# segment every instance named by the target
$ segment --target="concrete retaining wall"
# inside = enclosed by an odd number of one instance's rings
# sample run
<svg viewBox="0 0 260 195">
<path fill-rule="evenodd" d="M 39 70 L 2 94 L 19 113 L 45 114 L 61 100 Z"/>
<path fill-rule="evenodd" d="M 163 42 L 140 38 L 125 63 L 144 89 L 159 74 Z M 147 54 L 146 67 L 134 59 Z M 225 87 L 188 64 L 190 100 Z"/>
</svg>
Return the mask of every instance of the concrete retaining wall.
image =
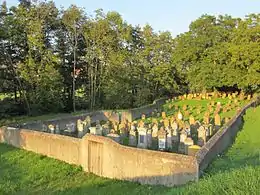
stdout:
<svg viewBox="0 0 260 195">
<path fill-rule="evenodd" d="M 200 175 L 204 173 L 203 172 L 217 155 L 223 153 L 234 141 L 237 134 L 240 129 L 243 122 L 243 116 L 248 108 L 258 105 L 260 101 L 260 98 L 258 97 L 247 105 L 239 112 L 225 125 L 214 135 L 207 142 L 200 150 L 196 155 L 196 156 L 199 166 Z"/>
</svg>

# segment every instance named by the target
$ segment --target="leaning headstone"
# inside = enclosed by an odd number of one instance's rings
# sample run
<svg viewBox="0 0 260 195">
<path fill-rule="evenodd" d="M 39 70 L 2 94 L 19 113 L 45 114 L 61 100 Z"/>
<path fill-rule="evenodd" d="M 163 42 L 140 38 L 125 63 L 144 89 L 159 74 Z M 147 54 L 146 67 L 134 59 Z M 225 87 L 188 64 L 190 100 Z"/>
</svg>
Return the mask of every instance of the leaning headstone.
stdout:
<svg viewBox="0 0 260 195">
<path fill-rule="evenodd" d="M 184 151 L 185 152 L 183 153 L 188 154 L 188 148 L 193 145 L 194 145 L 194 140 L 193 142 L 192 138 L 188 137 L 189 138 L 186 138 L 184 142 L 184 148 L 185 146 Z"/>
<path fill-rule="evenodd" d="M 206 133 L 207 133 L 205 128 L 202 126 L 200 126 L 198 130 L 198 145 L 202 147 L 204 144 L 205 146 L 206 140 Z"/>
<path fill-rule="evenodd" d="M 166 148 L 166 132 L 162 126 L 158 132 L 158 149 L 161 150 L 165 150 Z"/>
</svg>

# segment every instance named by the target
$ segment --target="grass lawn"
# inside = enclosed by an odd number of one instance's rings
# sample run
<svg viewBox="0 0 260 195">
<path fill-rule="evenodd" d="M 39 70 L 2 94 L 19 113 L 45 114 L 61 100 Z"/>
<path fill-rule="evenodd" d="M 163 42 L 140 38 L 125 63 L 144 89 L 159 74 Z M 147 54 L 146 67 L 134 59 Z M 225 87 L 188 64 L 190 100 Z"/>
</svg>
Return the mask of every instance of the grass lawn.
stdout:
<svg viewBox="0 0 260 195">
<path fill-rule="evenodd" d="M 62 162 L 39 155 L 2 144 L 0 144 L 0 194 L 48 194 L 117 194 L 202 194 L 258 194 L 260 190 L 260 106 L 256 109 L 252 109 L 248 110 L 244 118 L 245 122 L 237 136 L 235 143 L 229 149 L 225 154 L 219 157 L 212 163 L 198 183 L 194 183 L 188 184 L 182 187 L 169 188 L 161 186 L 156 186 L 140 185 L 136 183 L 127 182 L 102 178 L 91 174 L 84 173 L 80 167 L 73 166 Z"/>
</svg>

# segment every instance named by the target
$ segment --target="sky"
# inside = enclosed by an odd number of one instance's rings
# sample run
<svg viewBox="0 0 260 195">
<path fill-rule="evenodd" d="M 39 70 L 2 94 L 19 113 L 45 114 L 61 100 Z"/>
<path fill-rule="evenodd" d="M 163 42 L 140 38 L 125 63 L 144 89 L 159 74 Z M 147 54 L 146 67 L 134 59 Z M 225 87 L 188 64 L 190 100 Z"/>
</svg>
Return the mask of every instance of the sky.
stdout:
<svg viewBox="0 0 260 195">
<path fill-rule="evenodd" d="M 87 13 L 92 14 L 94 10 L 101 8 L 106 12 L 109 11 L 116 11 L 120 13 L 124 20 L 133 25 L 138 25 L 143 26 L 147 23 L 151 25 L 156 32 L 163 31 L 170 31 L 174 37 L 175 36 L 181 33 L 188 31 L 190 23 L 204 14 L 217 15 L 222 15 L 227 14 L 236 17 L 243 17 L 248 14 L 253 13 L 260 13 L 260 0 L 126 0 L 58 0 L 54 0 L 57 7 L 61 6 L 66 8 L 73 4 L 77 5 L 79 7 L 84 7 Z M 6 0 L 8 6 L 17 5 L 18 0 Z M 1 3 L 4 0 L 0 0 Z"/>
</svg>

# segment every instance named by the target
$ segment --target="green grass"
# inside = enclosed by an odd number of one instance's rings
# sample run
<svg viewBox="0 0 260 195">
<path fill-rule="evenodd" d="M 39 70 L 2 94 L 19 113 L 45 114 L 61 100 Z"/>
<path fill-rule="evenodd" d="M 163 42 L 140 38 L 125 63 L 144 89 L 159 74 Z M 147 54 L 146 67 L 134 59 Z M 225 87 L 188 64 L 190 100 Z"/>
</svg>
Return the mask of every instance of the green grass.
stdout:
<svg viewBox="0 0 260 195">
<path fill-rule="evenodd" d="M 102 178 L 91 174 L 84 173 L 80 167 L 73 166 L 62 162 L 39 155 L 2 144 L 0 144 L 0 194 L 45 194 L 49 195 L 56 194 L 106 194 L 139 194 L 209 194 L 258 194 L 260 190 L 260 106 L 256 110 L 252 109 L 248 110 L 244 118 L 245 122 L 237 136 L 235 143 L 228 149 L 226 153 L 219 157 L 211 164 L 202 178 L 197 183 L 193 183 L 180 187 L 169 188 L 161 186 L 140 185 L 135 183 L 121 181 Z"/>
</svg>

